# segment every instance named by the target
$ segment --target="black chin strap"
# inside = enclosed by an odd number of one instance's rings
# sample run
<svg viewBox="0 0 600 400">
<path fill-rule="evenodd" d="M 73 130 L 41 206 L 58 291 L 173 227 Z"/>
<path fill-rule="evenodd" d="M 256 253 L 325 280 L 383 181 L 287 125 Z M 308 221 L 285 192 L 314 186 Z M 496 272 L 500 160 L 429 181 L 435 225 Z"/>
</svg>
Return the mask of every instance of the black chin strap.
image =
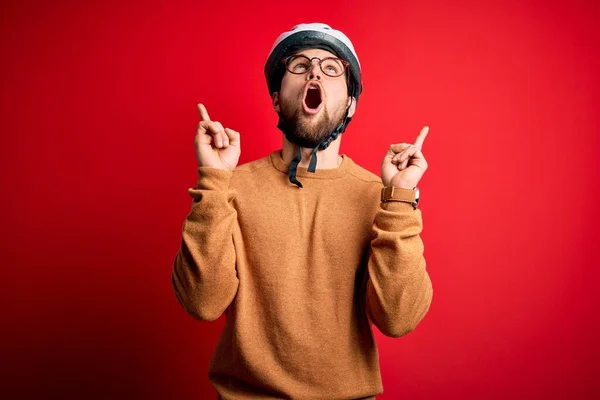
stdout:
<svg viewBox="0 0 600 400">
<path fill-rule="evenodd" d="M 312 149 L 312 151 L 309 163 L 308 172 L 315 173 L 317 162 L 317 151 L 326 149 L 332 142 L 338 138 L 339 134 L 343 133 L 349 120 L 348 115 L 352 102 L 350 105 L 346 110 L 345 115 L 342 121 L 331 134 L 326 137 L 322 142 Z M 296 175 L 298 166 L 302 158 L 301 147 L 310 148 L 310 147 L 298 140 L 291 139 L 287 132 L 286 125 L 280 116 L 278 127 L 286 136 L 287 139 L 297 145 L 297 150 L 295 158 L 291 162 L 288 171 L 288 176 L 291 183 L 295 184 L 298 188 L 302 188 L 303 186 L 297 179 Z"/>
<path fill-rule="evenodd" d="M 304 187 L 302 185 L 296 178 L 297 167 L 301 160 L 301 147 L 297 145 L 297 152 L 295 157 L 292 161 L 289 167 L 288 174 L 288 175 L 290 182 L 296 185 L 300 188 Z"/>
</svg>

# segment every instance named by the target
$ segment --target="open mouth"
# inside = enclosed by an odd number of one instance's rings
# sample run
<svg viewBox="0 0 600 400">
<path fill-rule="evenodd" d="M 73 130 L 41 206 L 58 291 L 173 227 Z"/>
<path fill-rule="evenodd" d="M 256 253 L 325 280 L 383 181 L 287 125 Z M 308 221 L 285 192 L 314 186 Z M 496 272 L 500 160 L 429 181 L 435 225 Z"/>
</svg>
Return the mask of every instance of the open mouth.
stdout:
<svg viewBox="0 0 600 400">
<path fill-rule="evenodd" d="M 322 103 L 321 89 L 319 85 L 314 84 L 310 84 L 305 91 L 303 105 L 306 112 L 310 114 L 315 114 L 321 109 Z"/>
</svg>

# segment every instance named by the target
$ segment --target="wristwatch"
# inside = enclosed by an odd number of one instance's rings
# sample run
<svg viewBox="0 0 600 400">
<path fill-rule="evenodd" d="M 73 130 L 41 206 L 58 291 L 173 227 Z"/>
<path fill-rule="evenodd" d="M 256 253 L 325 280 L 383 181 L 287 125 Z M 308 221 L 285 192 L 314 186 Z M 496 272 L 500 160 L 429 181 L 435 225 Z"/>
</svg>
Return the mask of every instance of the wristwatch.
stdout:
<svg viewBox="0 0 600 400">
<path fill-rule="evenodd" d="M 406 202 L 412 204 L 414 209 L 416 209 L 418 205 L 420 196 L 419 189 L 416 187 L 412 189 L 408 189 L 391 186 L 382 188 L 381 194 L 381 202 L 388 202 L 393 201 Z"/>
</svg>

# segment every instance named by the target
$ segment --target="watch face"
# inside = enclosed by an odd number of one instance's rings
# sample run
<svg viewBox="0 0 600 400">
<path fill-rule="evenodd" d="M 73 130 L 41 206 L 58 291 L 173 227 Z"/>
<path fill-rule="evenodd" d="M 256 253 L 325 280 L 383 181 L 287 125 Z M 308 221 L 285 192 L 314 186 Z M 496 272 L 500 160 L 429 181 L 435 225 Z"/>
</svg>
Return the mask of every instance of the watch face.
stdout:
<svg viewBox="0 0 600 400">
<path fill-rule="evenodd" d="M 416 191 L 415 196 L 415 203 L 419 203 L 420 192 L 418 188 L 415 188 Z"/>
</svg>

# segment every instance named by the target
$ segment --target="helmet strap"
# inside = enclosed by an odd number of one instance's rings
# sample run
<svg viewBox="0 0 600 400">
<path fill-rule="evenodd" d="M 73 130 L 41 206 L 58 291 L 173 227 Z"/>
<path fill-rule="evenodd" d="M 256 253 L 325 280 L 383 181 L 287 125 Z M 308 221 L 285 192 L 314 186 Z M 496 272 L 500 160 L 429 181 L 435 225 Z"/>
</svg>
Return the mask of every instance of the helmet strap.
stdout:
<svg viewBox="0 0 600 400">
<path fill-rule="evenodd" d="M 317 158 L 317 151 L 326 149 L 332 142 L 338 138 L 339 134 L 343 133 L 347 125 L 351 119 L 347 117 L 352 103 L 352 99 L 350 104 L 347 108 L 342 122 L 337 126 L 333 132 L 329 135 L 320 143 L 312 149 L 311 157 L 309 163 L 308 172 L 314 173 L 316 172 Z M 291 183 L 295 184 L 298 188 L 302 188 L 304 186 L 297 180 L 296 175 L 298 166 L 302 158 L 301 147 L 311 148 L 300 140 L 296 139 L 291 139 L 288 133 L 287 124 L 279 113 L 279 121 L 277 126 L 286 136 L 289 141 L 297 145 L 297 150 L 295 158 L 291 162 L 288 171 L 288 176 Z"/>
</svg>

